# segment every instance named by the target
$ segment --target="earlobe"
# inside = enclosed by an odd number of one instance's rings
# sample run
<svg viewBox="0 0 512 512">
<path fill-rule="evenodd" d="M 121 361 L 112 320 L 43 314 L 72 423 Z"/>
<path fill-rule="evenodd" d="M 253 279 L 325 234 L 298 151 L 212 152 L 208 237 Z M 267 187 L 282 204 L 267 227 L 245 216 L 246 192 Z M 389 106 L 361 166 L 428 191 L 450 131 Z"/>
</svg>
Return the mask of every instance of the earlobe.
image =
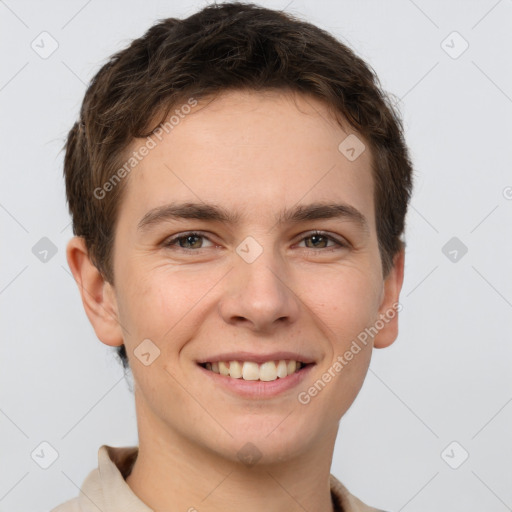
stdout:
<svg viewBox="0 0 512 512">
<path fill-rule="evenodd" d="M 80 291 L 83 305 L 88 318 L 92 325 L 98 338 L 107 345 L 116 346 L 123 344 L 122 330 L 118 318 L 118 312 L 116 299 L 113 287 L 104 278 L 90 259 L 83 237 L 74 236 L 68 243 L 66 253 L 68 264 Z"/>
<path fill-rule="evenodd" d="M 404 275 L 404 268 L 405 250 L 403 247 L 395 256 L 393 260 L 393 266 L 384 282 L 383 297 L 379 310 L 379 316 L 377 328 L 378 332 L 374 339 L 374 348 L 385 348 L 391 345 L 396 339 L 398 335 L 398 318 L 401 307 L 399 301 Z"/>
</svg>

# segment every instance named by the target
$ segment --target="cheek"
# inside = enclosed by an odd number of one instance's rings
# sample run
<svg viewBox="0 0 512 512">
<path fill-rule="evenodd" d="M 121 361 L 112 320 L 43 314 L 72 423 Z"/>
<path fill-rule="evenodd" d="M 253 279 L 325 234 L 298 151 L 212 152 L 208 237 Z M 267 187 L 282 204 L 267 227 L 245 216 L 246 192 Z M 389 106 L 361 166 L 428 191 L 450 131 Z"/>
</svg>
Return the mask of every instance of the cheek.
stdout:
<svg viewBox="0 0 512 512">
<path fill-rule="evenodd" d="M 332 404 L 332 419 L 337 421 L 351 405 L 361 388 L 370 363 L 373 348 L 372 339 L 365 334 L 366 330 L 373 325 L 378 315 L 378 308 L 380 301 L 380 289 L 378 285 L 378 276 L 372 273 L 370 268 L 367 272 L 357 271 L 353 268 L 344 273 L 340 272 L 337 279 L 330 281 L 329 292 L 325 296 L 324 304 L 330 309 L 323 309 L 323 319 L 330 326 L 331 354 L 322 365 L 320 379 L 329 382 L 326 386 L 328 389 L 324 396 L 325 403 Z"/>
<path fill-rule="evenodd" d="M 143 339 L 148 338 L 155 341 L 164 355 L 174 358 L 172 354 L 164 354 L 165 351 L 174 352 L 180 349 L 179 340 L 187 340 L 198 326 L 204 315 L 204 306 L 208 304 L 209 292 L 223 275 L 214 271 L 204 272 L 192 272 L 171 266 L 154 268 L 140 266 L 127 272 L 128 278 L 124 282 L 120 311 L 120 319 L 128 332 L 125 337 L 125 344 L 134 346 Z"/>
<path fill-rule="evenodd" d="M 166 288 L 153 281 L 146 275 L 139 275 L 132 271 L 123 275 L 119 274 L 119 281 L 117 293 L 117 298 L 119 317 L 119 321 L 123 328 L 124 334 L 124 341 L 127 351 L 133 352 L 143 340 L 150 339 L 160 348 L 161 344 L 159 340 L 165 329 L 164 322 L 170 323 L 172 319 L 168 316 L 168 310 L 172 309 L 171 305 L 167 304 L 167 298 L 163 295 Z"/>
<path fill-rule="evenodd" d="M 327 334 L 332 340 L 333 349 L 343 350 L 346 345 L 362 331 L 374 322 L 378 315 L 381 290 L 370 268 L 362 269 L 346 266 L 324 276 L 312 286 L 311 280 L 303 281 L 302 286 L 308 307 L 314 312 L 317 319 L 327 327 Z"/>
</svg>

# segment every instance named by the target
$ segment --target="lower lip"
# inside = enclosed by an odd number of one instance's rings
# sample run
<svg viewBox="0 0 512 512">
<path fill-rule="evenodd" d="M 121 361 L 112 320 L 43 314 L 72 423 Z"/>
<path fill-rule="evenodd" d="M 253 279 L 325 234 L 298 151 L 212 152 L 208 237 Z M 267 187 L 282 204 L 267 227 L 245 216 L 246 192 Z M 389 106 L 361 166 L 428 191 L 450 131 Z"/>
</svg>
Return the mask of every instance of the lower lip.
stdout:
<svg viewBox="0 0 512 512">
<path fill-rule="evenodd" d="M 215 385 L 221 386 L 229 392 L 238 396 L 255 399 L 262 399 L 274 397 L 287 391 L 299 385 L 307 376 L 315 364 L 308 364 L 300 370 L 283 378 L 278 378 L 273 381 L 246 381 L 241 378 L 235 379 L 206 369 L 199 365 L 198 367 L 206 376 L 210 378 Z"/>
</svg>

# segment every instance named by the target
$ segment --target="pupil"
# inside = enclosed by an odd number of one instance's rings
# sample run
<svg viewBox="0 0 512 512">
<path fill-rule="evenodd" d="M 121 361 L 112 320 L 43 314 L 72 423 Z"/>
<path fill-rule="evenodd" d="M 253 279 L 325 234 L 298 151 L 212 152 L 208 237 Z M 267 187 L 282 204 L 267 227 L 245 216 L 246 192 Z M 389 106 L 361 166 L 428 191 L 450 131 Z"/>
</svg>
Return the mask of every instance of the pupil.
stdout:
<svg viewBox="0 0 512 512">
<path fill-rule="evenodd" d="M 318 240 L 319 241 L 321 242 L 324 237 L 321 235 L 312 235 L 310 238 L 316 248 L 317 244 Z"/>
<path fill-rule="evenodd" d="M 186 237 L 185 236 L 185 241 L 187 245 L 189 244 L 192 246 L 194 246 L 194 242 L 192 240 L 196 239 L 197 240 L 200 238 L 196 235 L 190 235 Z"/>
</svg>

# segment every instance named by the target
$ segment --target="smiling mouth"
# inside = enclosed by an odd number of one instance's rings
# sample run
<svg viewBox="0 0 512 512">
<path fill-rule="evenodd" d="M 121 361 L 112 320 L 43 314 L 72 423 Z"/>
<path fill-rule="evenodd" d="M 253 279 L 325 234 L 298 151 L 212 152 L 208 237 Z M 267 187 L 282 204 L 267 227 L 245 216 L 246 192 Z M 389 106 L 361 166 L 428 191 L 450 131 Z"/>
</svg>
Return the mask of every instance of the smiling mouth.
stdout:
<svg viewBox="0 0 512 512">
<path fill-rule="evenodd" d="M 313 363 L 304 363 L 300 361 L 290 360 L 279 360 L 277 361 L 269 361 L 259 364 L 255 362 L 247 361 L 226 361 L 198 363 L 199 365 L 209 371 L 235 379 L 240 379 L 248 381 L 273 381 L 279 378 L 281 379 L 298 372 Z"/>
</svg>

